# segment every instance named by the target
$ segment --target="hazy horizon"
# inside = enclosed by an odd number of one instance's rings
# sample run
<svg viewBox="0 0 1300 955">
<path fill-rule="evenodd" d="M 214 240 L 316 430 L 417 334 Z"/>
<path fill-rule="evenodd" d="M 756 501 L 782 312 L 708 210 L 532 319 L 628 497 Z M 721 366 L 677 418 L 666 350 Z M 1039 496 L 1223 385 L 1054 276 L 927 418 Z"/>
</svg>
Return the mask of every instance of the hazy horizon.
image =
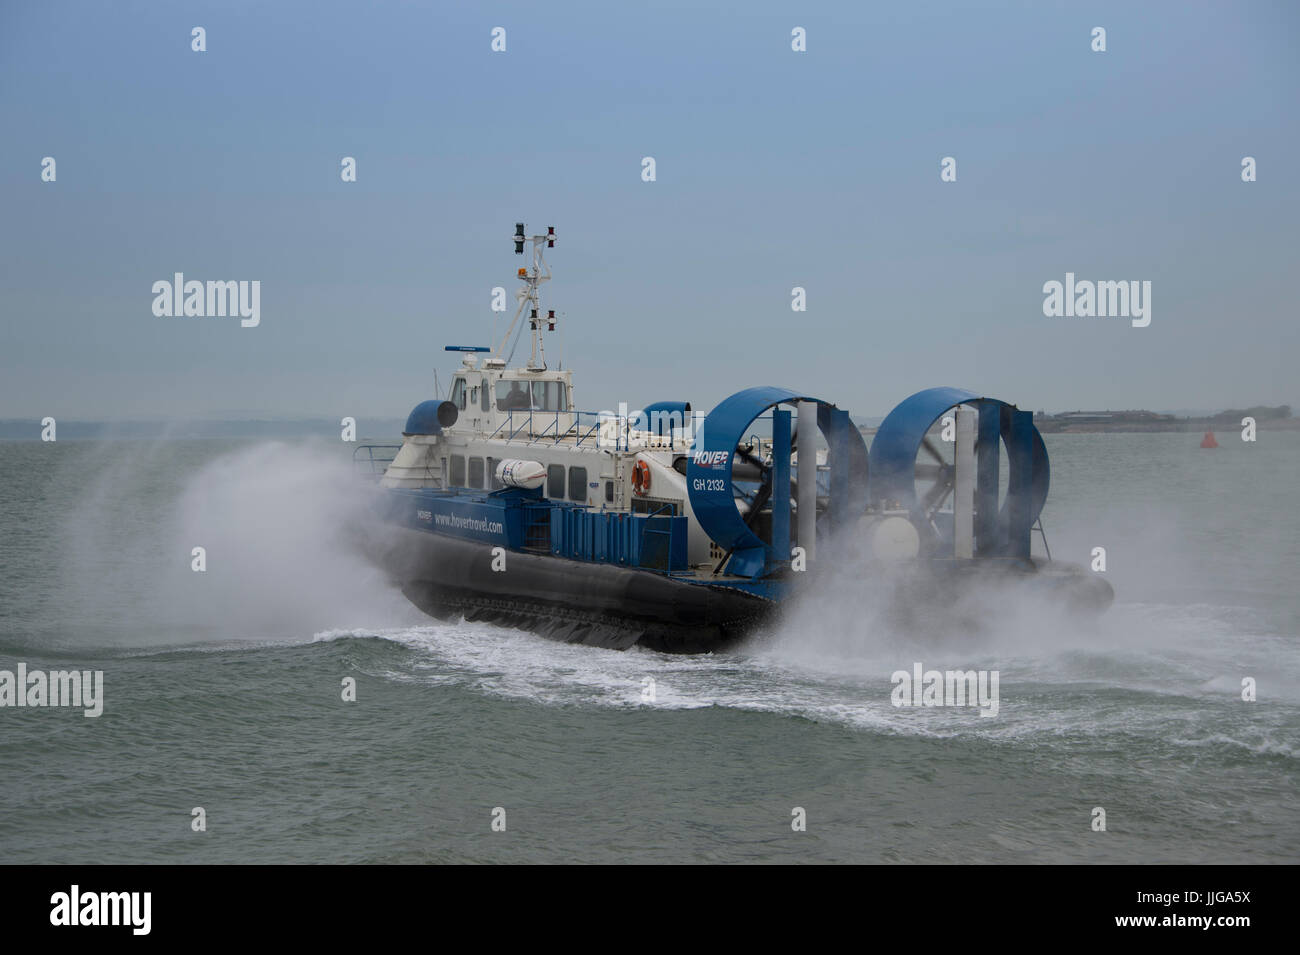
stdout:
<svg viewBox="0 0 1300 955">
<path fill-rule="evenodd" d="M 208 416 L 148 417 L 88 419 L 66 418 L 57 420 L 59 438 L 65 440 L 100 440 L 209 439 L 296 438 L 316 436 L 333 439 L 341 432 L 341 422 L 319 416 L 299 415 Z M 355 433 L 359 442 L 398 436 L 403 426 L 405 415 L 360 416 L 355 422 Z M 1050 416 L 1076 411 L 1091 411 L 1121 413 L 1128 411 L 1148 411 L 1193 420 L 1212 417 L 1230 410 L 1244 410 L 1252 405 L 1241 409 L 1028 409 L 1036 413 L 1044 412 Z M 38 420 L 19 418 L 0 418 L 0 441 L 41 440 L 41 424 Z M 876 428 L 885 414 L 867 415 L 852 414 L 852 419 L 859 427 Z M 1266 431 L 1272 424 L 1271 419 L 1259 423 Z M 697 409 L 697 415 L 706 415 L 709 409 Z"/>
</svg>

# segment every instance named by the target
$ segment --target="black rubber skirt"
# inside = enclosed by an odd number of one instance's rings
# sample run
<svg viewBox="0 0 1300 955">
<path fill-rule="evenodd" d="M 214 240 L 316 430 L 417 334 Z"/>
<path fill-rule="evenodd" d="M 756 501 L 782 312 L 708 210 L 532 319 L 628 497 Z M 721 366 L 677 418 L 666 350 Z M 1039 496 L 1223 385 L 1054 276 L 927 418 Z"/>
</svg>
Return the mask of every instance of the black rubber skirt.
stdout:
<svg viewBox="0 0 1300 955">
<path fill-rule="evenodd" d="M 666 652 L 701 653 L 727 646 L 744 637 L 776 607 L 772 602 L 731 588 L 689 583 L 651 571 L 574 561 L 548 555 L 505 551 L 503 569 L 495 569 L 491 545 L 385 524 L 373 534 L 368 550 L 413 604 L 432 617 L 486 621 L 527 630 L 553 639 L 617 649 L 639 645 Z"/>
</svg>

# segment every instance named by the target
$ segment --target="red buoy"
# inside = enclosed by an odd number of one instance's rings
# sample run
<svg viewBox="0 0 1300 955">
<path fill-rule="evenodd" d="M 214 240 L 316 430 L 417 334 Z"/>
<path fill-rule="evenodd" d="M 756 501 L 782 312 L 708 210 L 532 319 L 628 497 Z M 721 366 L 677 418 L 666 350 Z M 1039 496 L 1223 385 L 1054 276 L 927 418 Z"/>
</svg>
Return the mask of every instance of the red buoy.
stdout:
<svg viewBox="0 0 1300 955">
<path fill-rule="evenodd" d="M 1207 431 L 1204 436 L 1200 446 L 1202 448 L 1215 448 L 1219 447 L 1213 431 Z"/>
</svg>

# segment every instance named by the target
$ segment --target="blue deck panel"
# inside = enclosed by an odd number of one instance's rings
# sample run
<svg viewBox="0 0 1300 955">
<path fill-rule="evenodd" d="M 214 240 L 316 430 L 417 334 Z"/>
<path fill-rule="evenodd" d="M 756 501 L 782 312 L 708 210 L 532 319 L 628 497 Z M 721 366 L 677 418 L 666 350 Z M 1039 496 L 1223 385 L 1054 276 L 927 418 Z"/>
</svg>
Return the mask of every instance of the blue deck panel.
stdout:
<svg viewBox="0 0 1300 955">
<path fill-rule="evenodd" d="M 512 550 L 549 551 L 552 555 L 578 561 L 615 564 L 667 573 L 681 573 L 688 570 L 688 521 L 687 517 L 590 510 L 580 505 L 544 500 L 538 493 L 509 489 L 489 493 L 483 491 L 393 488 L 384 492 L 383 509 L 386 519 L 411 528 L 504 547 Z"/>
<path fill-rule="evenodd" d="M 688 570 L 687 544 L 688 524 L 684 516 L 653 515 L 589 510 L 579 506 L 555 504 L 550 512 L 551 552 L 554 556 L 583 561 L 616 564 L 674 573 Z"/>
</svg>

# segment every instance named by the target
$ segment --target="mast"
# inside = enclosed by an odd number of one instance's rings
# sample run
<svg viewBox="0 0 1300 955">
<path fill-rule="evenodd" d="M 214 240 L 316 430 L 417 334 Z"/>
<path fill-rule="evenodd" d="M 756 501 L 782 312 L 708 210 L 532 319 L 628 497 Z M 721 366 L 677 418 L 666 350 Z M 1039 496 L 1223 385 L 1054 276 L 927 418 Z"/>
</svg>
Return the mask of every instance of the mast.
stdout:
<svg viewBox="0 0 1300 955">
<path fill-rule="evenodd" d="M 543 323 L 546 331 L 554 331 L 556 326 L 555 311 L 550 309 L 542 318 L 539 302 L 539 290 L 541 283 L 551 280 L 551 272 L 544 258 L 544 248 L 554 248 L 555 238 L 555 227 L 548 227 L 545 235 L 526 236 L 524 223 L 516 223 L 515 233 L 511 238 L 514 243 L 516 254 L 523 254 L 525 242 L 531 242 L 533 249 L 533 264 L 531 270 L 521 266 L 517 271 L 517 276 L 524 285 L 515 292 L 519 304 L 517 310 L 495 353 L 496 357 L 508 360 L 505 349 L 518 330 L 522 331 L 521 317 L 527 308 L 529 312 L 528 319 L 532 337 L 531 353 L 526 369 L 532 371 L 546 370 L 543 340 Z"/>
</svg>

